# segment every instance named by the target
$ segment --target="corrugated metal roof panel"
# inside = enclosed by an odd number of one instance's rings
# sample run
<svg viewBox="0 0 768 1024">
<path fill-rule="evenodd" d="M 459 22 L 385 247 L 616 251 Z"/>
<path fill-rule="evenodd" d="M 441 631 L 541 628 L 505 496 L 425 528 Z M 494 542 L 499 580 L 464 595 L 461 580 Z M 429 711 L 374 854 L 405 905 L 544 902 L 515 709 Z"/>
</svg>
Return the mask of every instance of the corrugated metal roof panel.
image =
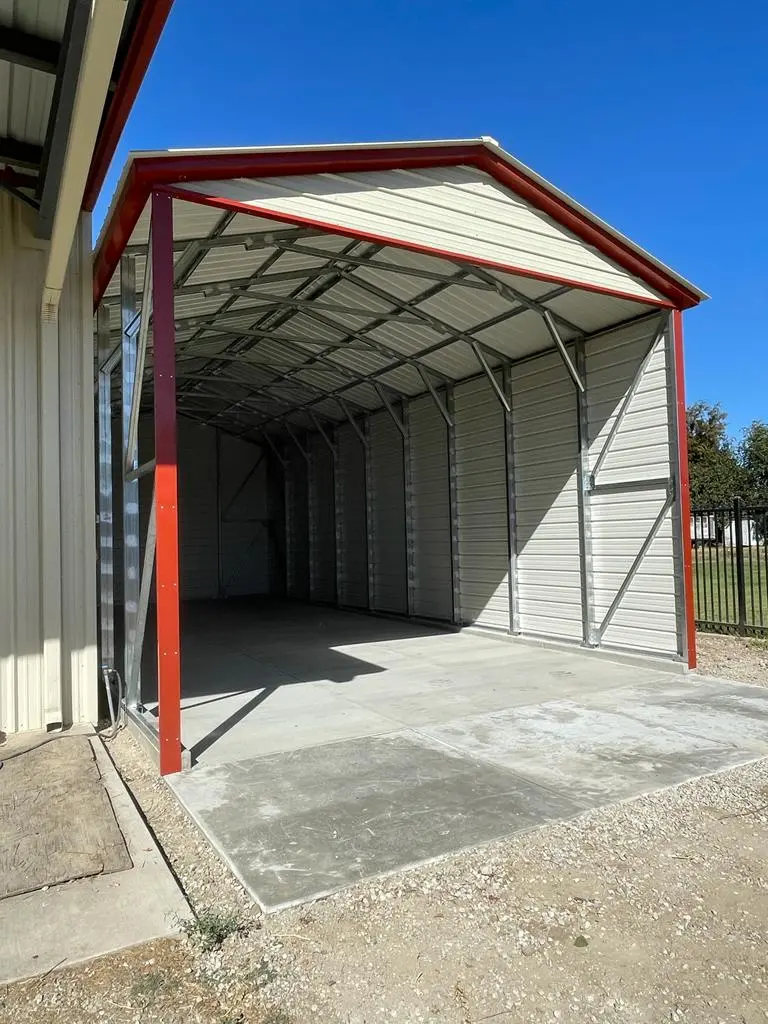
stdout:
<svg viewBox="0 0 768 1024">
<path fill-rule="evenodd" d="M 471 166 L 423 169 L 289 176 L 277 178 L 219 180 L 193 183 L 194 191 L 256 207 L 262 214 L 266 211 L 451 253 L 468 260 L 481 260 L 555 278 L 625 292 L 642 297 L 659 298 L 654 291 L 526 201 L 508 191 L 488 175 Z"/>
</svg>

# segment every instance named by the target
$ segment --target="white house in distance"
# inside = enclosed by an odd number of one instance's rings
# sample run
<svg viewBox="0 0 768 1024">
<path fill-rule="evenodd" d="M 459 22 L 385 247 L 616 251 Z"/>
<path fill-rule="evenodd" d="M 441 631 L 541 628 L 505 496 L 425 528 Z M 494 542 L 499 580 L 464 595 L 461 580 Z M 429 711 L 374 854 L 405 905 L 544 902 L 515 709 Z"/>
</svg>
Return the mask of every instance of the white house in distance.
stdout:
<svg viewBox="0 0 768 1024">
<path fill-rule="evenodd" d="M 54 0 L 16 3 L 0 1 L 0 730 L 10 733 L 96 719 L 98 686 L 94 461 L 93 333 L 91 213 L 114 150 L 170 10 L 172 0 Z"/>
</svg>

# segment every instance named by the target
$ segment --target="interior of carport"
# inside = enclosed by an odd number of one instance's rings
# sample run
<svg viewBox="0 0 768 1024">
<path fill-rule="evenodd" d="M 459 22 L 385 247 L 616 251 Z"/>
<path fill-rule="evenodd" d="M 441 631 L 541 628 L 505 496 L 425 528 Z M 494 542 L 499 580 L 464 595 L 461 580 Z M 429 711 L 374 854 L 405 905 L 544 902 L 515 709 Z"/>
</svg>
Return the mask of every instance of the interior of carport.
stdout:
<svg viewBox="0 0 768 1024">
<path fill-rule="evenodd" d="M 136 155 L 124 175 L 97 253 L 102 664 L 121 671 L 130 721 L 159 748 L 161 771 L 174 773 L 184 761 L 213 768 L 262 757 L 329 751 L 336 744 L 488 712 L 577 687 L 604 686 L 617 667 L 590 649 L 693 662 L 686 589 L 685 481 L 681 476 L 678 406 L 681 398 L 679 310 L 701 294 L 483 139 L 467 143 L 297 151 L 264 151 Z"/>
</svg>

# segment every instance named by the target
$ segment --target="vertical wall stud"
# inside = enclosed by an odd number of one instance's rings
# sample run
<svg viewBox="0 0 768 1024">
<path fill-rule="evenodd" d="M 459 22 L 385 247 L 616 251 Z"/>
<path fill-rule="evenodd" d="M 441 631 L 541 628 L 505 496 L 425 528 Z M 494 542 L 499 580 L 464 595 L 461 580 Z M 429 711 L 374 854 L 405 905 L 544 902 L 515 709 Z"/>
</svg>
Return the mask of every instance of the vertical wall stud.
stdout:
<svg viewBox="0 0 768 1024">
<path fill-rule="evenodd" d="M 139 489 L 139 478 L 127 479 L 128 473 L 138 467 L 138 452 L 128 452 L 131 409 L 136 367 L 138 319 L 136 315 L 135 256 L 122 256 L 120 268 L 122 369 L 122 441 L 121 452 L 123 560 L 124 650 L 123 666 L 124 680 L 135 679 L 135 686 L 126 692 L 126 704 L 134 709 L 140 705 L 140 672 L 132 672 L 132 663 L 136 642 L 136 629 L 140 588 Z"/>
<path fill-rule="evenodd" d="M 308 547 L 308 571 L 309 575 L 308 588 L 309 601 L 314 601 L 317 593 L 317 582 L 316 559 L 318 552 L 317 505 L 315 494 L 316 457 L 306 436 L 304 440 L 305 460 L 305 470 L 307 477 L 307 485 L 306 489 L 307 499 Z"/>
<path fill-rule="evenodd" d="M 372 447 L 371 438 L 370 420 L 366 417 L 363 426 L 367 443 L 364 447 L 366 538 L 367 572 L 367 587 L 368 609 L 372 611 L 375 607 L 375 546 L 373 500 L 373 484 L 371 454 Z"/>
<path fill-rule="evenodd" d="M 111 376 L 111 372 L 101 369 L 98 375 L 99 513 L 99 571 L 100 593 L 100 651 L 101 665 L 113 668 L 115 663 L 114 612 L 114 564 L 113 519 Z M 111 350 L 110 331 L 110 307 L 102 304 L 97 310 L 97 345 L 99 366 L 104 362 Z"/>
<path fill-rule="evenodd" d="M 156 558 L 157 635 L 160 766 L 161 776 L 181 771 L 181 691 L 180 658 L 178 504 L 176 414 L 175 337 L 173 274 L 173 214 L 171 197 L 162 193 L 153 193 L 151 199 L 152 222 L 155 452 L 156 461 L 155 484 L 157 545 Z"/>
<path fill-rule="evenodd" d="M 285 441 L 283 450 L 284 468 L 283 480 L 284 490 L 284 518 L 285 540 L 285 584 L 287 597 L 294 596 L 296 592 L 296 586 L 293 569 L 295 556 L 295 544 L 293 532 L 293 520 L 292 511 L 294 496 L 293 476 L 294 468 L 291 458 L 290 445 Z"/>
<path fill-rule="evenodd" d="M 583 640 L 587 646 L 594 647 L 599 645 L 600 637 L 595 624 L 594 597 L 594 576 L 592 534 L 590 450 L 585 342 L 579 340 L 574 343 L 575 370 L 583 386 L 583 390 L 576 388 L 578 453 L 577 470 L 579 537 L 582 618 Z"/>
<path fill-rule="evenodd" d="M 505 365 L 502 370 L 502 390 L 508 405 L 502 407 L 505 431 L 506 484 L 508 532 L 508 585 L 509 629 L 512 634 L 519 634 L 521 630 L 519 603 L 518 578 L 516 496 L 513 421 L 513 405 L 510 368 Z"/>
<path fill-rule="evenodd" d="M 447 386 L 445 393 L 445 404 L 449 419 L 446 423 L 448 454 L 449 494 L 450 520 L 451 570 L 453 609 L 452 620 L 455 625 L 462 624 L 460 570 L 458 493 L 456 437 L 454 391 L 453 386 Z"/>
<path fill-rule="evenodd" d="M 342 595 L 345 590 L 344 583 L 344 568 L 342 556 L 344 537 L 344 524 L 343 519 L 344 499 L 343 476 L 341 464 L 341 441 L 339 429 L 335 428 L 333 438 L 335 454 L 333 460 L 334 488 L 333 492 L 334 504 L 335 548 L 335 602 L 338 607 L 342 604 Z"/>
<path fill-rule="evenodd" d="M 409 402 L 403 401 L 401 414 L 403 426 L 402 436 L 404 475 L 405 524 L 407 587 L 407 612 L 410 617 L 415 616 L 416 577 L 414 516 L 415 518 L 413 477 L 411 451 L 411 420 Z"/>
<path fill-rule="evenodd" d="M 215 460 L 216 494 L 217 547 L 217 598 L 222 600 L 225 596 L 223 561 L 223 513 L 222 490 L 223 481 L 221 449 L 222 449 L 221 431 L 215 428 Z"/>
</svg>

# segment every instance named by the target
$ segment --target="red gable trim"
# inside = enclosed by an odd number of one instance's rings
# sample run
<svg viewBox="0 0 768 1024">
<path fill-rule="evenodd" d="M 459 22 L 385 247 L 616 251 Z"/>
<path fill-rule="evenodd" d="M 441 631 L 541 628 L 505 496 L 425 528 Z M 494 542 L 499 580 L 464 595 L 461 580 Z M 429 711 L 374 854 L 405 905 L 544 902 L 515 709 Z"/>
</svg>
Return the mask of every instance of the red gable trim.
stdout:
<svg viewBox="0 0 768 1024">
<path fill-rule="evenodd" d="M 267 153 L 227 153 L 163 155 L 136 159 L 124 183 L 102 244 L 94 260 L 94 303 L 99 303 L 152 189 L 158 186 L 223 178 L 256 177 L 461 165 L 472 165 L 489 174 L 507 188 L 529 201 L 611 260 L 658 291 L 676 308 L 687 308 L 701 301 L 698 296 L 568 205 L 565 201 L 479 143 L 452 146 L 379 148 L 290 151 Z M 633 295 L 634 301 L 644 301 Z"/>
</svg>

